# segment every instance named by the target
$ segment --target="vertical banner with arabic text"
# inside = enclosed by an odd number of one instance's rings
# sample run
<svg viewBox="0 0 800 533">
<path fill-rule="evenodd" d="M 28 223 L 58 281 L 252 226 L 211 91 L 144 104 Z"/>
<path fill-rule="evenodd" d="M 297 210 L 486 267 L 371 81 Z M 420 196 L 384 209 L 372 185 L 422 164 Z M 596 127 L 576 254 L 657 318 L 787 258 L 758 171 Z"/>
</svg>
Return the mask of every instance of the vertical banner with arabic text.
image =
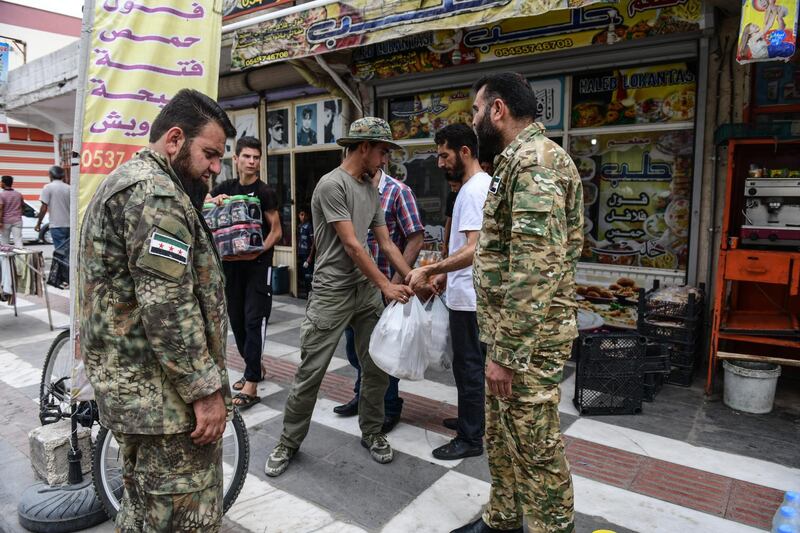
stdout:
<svg viewBox="0 0 800 533">
<path fill-rule="evenodd" d="M 149 142 L 150 127 L 157 114 L 176 92 L 184 88 L 192 88 L 216 98 L 218 83 L 219 55 L 221 36 L 221 0 L 138 0 L 130 1 L 106 0 L 96 4 L 88 59 L 80 159 L 79 220 L 98 185 L 105 177 Z"/>
</svg>

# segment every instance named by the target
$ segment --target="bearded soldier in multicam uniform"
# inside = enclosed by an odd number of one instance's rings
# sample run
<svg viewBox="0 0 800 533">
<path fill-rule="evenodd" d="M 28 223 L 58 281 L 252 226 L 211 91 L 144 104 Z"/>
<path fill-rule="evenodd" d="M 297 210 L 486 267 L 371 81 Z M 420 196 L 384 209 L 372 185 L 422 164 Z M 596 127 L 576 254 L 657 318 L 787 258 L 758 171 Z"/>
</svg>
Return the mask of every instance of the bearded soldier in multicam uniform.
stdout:
<svg viewBox="0 0 800 533">
<path fill-rule="evenodd" d="M 544 127 L 535 121 L 536 98 L 527 80 L 513 72 L 483 77 L 475 84 L 474 123 L 481 155 L 494 154 L 495 173 L 484 209 L 483 224 L 476 251 L 474 276 L 481 339 L 489 346 L 486 373 L 486 441 L 492 484 L 490 500 L 481 518 L 453 532 L 466 533 L 507 531 L 522 532 L 523 517 L 530 533 L 566 533 L 574 530 L 573 487 L 561 435 L 558 408 L 560 383 L 576 332 L 575 272 L 583 243 L 583 207 L 581 182 L 576 167 L 564 150 L 544 135 Z"/>
<path fill-rule="evenodd" d="M 151 127 L 150 145 L 112 173 L 100 186 L 87 209 L 80 240 L 81 260 L 79 271 L 81 349 L 90 382 L 95 390 L 102 425 L 110 429 L 119 444 L 123 462 L 124 495 L 116 523 L 118 532 L 218 531 L 222 514 L 221 438 L 231 407 L 228 377 L 224 361 L 227 321 L 222 270 L 210 233 L 197 209 L 208 190 L 207 179 L 219 172 L 226 138 L 236 134 L 226 114 L 212 99 L 196 91 L 182 90 L 163 108 Z"/>
</svg>

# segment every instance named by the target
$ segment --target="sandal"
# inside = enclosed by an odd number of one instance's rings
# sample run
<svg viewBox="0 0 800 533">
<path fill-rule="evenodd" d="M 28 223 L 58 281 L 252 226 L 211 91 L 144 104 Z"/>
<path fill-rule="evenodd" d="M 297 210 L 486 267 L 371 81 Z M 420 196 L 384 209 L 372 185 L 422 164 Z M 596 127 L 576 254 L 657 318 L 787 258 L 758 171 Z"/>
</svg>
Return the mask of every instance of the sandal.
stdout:
<svg viewBox="0 0 800 533">
<path fill-rule="evenodd" d="M 246 383 L 246 378 L 242 377 L 232 385 L 232 389 L 236 391 L 241 391 Z"/>
<path fill-rule="evenodd" d="M 246 393 L 240 393 L 233 397 L 233 405 L 240 410 L 244 410 L 249 408 L 256 404 L 260 403 L 261 400 L 259 396 L 244 394 Z"/>
</svg>

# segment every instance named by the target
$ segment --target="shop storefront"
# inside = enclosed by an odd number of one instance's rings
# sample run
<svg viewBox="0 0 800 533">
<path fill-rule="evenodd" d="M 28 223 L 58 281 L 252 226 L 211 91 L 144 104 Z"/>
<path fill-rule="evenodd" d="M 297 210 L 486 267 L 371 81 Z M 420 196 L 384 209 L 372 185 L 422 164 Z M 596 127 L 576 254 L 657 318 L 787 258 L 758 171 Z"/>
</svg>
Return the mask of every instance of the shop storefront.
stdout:
<svg viewBox="0 0 800 533">
<path fill-rule="evenodd" d="M 661 2 L 658 9 L 633 1 L 620 3 L 617 7 L 591 7 L 504 22 L 491 26 L 428 34 L 361 49 L 354 54 L 353 75 L 374 86 L 379 97 L 378 107 L 404 148 L 393 152 L 389 172 L 409 185 L 417 193 L 429 243 L 441 238 L 447 187 L 436 165 L 436 146 L 431 142 L 437 129 L 452 123 L 472 122 L 470 84 L 481 75 L 494 71 L 515 70 L 527 75 L 538 98 L 541 122 L 547 127 L 547 135 L 568 150 L 579 168 L 584 188 L 586 242 L 580 263 L 581 276 L 588 282 L 633 276 L 643 286 L 655 279 L 683 284 L 691 277 L 691 213 L 695 202 L 695 136 L 703 121 L 697 121 L 701 30 L 705 24 L 700 1 Z M 419 71 L 418 80 L 397 74 L 408 69 Z M 549 58 L 547 50 L 573 50 L 567 58 L 561 53 Z M 627 41 L 613 47 L 599 46 L 613 40 Z"/>
<path fill-rule="evenodd" d="M 549 136 L 569 151 L 580 170 L 584 185 L 586 243 L 579 268 L 586 283 L 607 282 L 621 276 L 634 277 L 642 287 L 657 279 L 670 283 L 694 283 L 698 227 L 692 225 L 692 214 L 698 210 L 699 183 L 698 131 L 702 131 L 705 102 L 696 96 L 705 83 L 706 35 L 710 21 L 700 0 L 670 0 L 656 3 L 626 0 L 613 4 L 589 3 L 578 9 L 553 11 L 533 17 L 511 17 L 487 24 L 418 33 L 406 37 L 339 50 L 334 40 L 305 50 L 296 42 L 282 43 L 288 55 L 322 53 L 328 45 L 336 53 L 324 55 L 329 62 L 348 65 L 353 81 L 367 101 L 364 107 L 387 120 L 402 148 L 392 153 L 388 172 L 414 189 L 426 228 L 426 247 L 436 248 L 443 237 L 445 199 L 449 188 L 436 164 L 435 130 L 451 123 L 472 123 L 470 86 L 481 74 L 512 69 L 528 77 L 538 97 L 540 116 Z M 322 98 L 273 102 L 262 108 L 258 124 L 267 149 L 266 177 L 279 193 L 285 238 L 275 261 L 294 267 L 294 235 L 298 210 L 308 203 L 315 181 L 338 163 L 342 153 L 325 131 L 339 117 L 337 131 L 348 125 L 348 99 Z M 243 66 L 271 60 L 266 47 L 247 49 L 247 38 L 258 34 L 256 29 L 239 40 L 233 50 L 233 65 Z M 283 127 L 283 141 L 271 141 L 270 127 Z M 291 24 L 316 26 L 299 14 Z M 288 32 L 286 17 L 270 28 Z M 315 138 L 302 129 L 310 121 Z"/>
</svg>

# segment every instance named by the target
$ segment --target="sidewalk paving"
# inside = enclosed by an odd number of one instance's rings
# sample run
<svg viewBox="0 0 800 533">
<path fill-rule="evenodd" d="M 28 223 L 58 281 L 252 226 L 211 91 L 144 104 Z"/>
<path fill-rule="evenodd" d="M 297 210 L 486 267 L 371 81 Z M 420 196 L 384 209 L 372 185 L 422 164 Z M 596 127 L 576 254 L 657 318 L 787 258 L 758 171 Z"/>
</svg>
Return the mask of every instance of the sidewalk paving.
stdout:
<svg viewBox="0 0 800 533">
<path fill-rule="evenodd" d="M 264 361 L 266 380 L 258 386 L 262 403 L 243 413 L 250 438 L 250 468 L 243 491 L 225 519 L 225 531 L 284 532 L 446 532 L 474 518 L 488 498 L 489 479 L 485 456 L 450 462 L 435 460 L 429 452 L 453 435 L 439 424 L 444 417 L 455 416 L 456 392 L 450 373 L 429 373 L 424 382 L 401 382 L 401 395 L 405 401 L 402 421 L 388 437 L 397 453 L 391 465 L 377 465 L 358 443 L 359 432 L 356 418 L 341 418 L 331 412 L 332 407 L 351 398 L 354 372 L 347 363 L 341 342 L 323 384 L 308 437 L 284 476 L 269 479 L 263 474 L 264 461 L 280 435 L 282 411 L 295 369 L 300 360 L 299 332 L 305 301 L 277 296 L 269 326 Z M 571 403 L 574 385 L 574 368 L 570 366 L 562 387 L 561 418 L 576 491 L 577 530 L 581 533 L 607 528 L 618 533 L 634 531 L 752 532 L 766 529 L 784 490 L 800 486 L 800 402 L 797 393 L 781 386 L 774 413 L 758 416 L 732 412 L 717 399 L 704 398 L 699 381 L 690 389 L 666 386 L 653 403 L 644 404 L 643 415 L 580 418 Z M 0 363 L 5 371 L 0 378 L 0 401 L 5 404 L 0 425 L 0 531 L 23 531 L 15 520 L 18 494 L 35 481 L 28 461 L 27 432 L 38 424 L 36 401 L 44 356 L 56 332 L 50 332 L 39 301 L 23 296 L 18 319 L 4 306 L 0 307 Z M 67 293 L 52 292 L 55 324 L 67 324 Z M 232 381 L 239 378 L 243 365 L 230 336 L 228 358 Z M 93 531 L 114 531 L 108 522 Z"/>
</svg>

